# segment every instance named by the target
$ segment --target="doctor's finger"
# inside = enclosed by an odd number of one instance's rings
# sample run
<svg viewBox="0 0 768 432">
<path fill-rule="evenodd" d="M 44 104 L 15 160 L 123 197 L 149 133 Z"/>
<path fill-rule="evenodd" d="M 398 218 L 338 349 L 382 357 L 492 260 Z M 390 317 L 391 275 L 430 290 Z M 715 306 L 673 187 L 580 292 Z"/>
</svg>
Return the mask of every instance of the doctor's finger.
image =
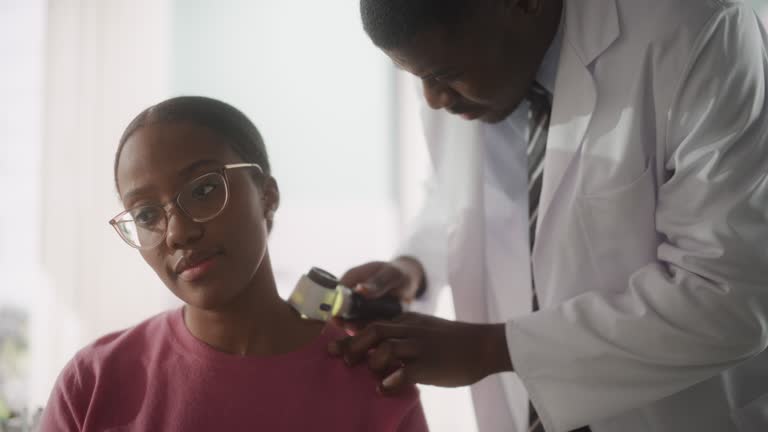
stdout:
<svg viewBox="0 0 768 432">
<path fill-rule="evenodd" d="M 364 328 L 368 323 L 367 321 L 351 320 L 346 320 L 342 318 L 338 317 L 333 317 L 332 321 L 334 325 L 344 330 L 347 335 L 351 336 L 356 334 Z"/>
<path fill-rule="evenodd" d="M 362 294 L 370 298 L 378 298 L 388 293 L 396 294 L 400 292 L 407 281 L 405 275 L 397 268 L 391 265 L 385 265 L 378 270 L 369 280 L 360 284 Z"/>
<path fill-rule="evenodd" d="M 408 335 L 407 329 L 404 327 L 383 322 L 376 322 L 369 325 L 356 335 L 342 341 L 338 346 L 340 353 L 348 364 L 356 364 L 362 359 L 367 356 L 368 351 L 376 347 L 382 342 L 388 339 L 403 338 Z"/>
<path fill-rule="evenodd" d="M 369 280 L 385 264 L 384 262 L 376 261 L 374 262 L 369 262 L 352 268 L 342 275 L 340 279 L 340 283 L 348 287 L 353 287 Z"/>
<path fill-rule="evenodd" d="M 417 357 L 419 352 L 418 347 L 412 341 L 391 339 L 381 343 L 378 347 L 370 351 L 368 355 L 368 365 L 371 370 L 375 372 L 382 373 L 391 371 L 402 366 L 403 362 Z"/>
<path fill-rule="evenodd" d="M 396 370 L 383 379 L 379 387 L 379 391 L 384 394 L 387 395 L 397 394 L 412 383 L 410 378 L 411 374 L 409 365 L 406 365 Z"/>
</svg>

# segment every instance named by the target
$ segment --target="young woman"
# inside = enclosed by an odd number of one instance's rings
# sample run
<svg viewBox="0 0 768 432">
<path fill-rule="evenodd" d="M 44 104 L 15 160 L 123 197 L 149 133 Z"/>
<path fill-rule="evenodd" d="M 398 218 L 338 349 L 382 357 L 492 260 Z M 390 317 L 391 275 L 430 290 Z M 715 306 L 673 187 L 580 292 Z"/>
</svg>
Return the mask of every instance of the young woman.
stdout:
<svg viewBox="0 0 768 432">
<path fill-rule="evenodd" d="M 278 296 L 266 242 L 280 198 L 277 183 L 271 175 L 266 150 L 258 130 L 240 111 L 222 102 L 202 97 L 178 97 L 148 108 L 133 120 L 121 138 L 115 159 L 115 183 L 125 210 L 110 221 L 125 242 L 136 249 L 164 283 L 186 305 L 147 320 L 133 328 L 105 336 L 78 352 L 59 376 L 42 420 L 42 431 L 304 431 L 315 430 L 352 431 L 427 431 L 427 427 L 415 387 L 395 398 L 381 396 L 376 387 L 377 379 L 364 367 L 350 368 L 327 355 L 326 346 L 344 333 L 332 325 L 305 320 Z"/>
</svg>

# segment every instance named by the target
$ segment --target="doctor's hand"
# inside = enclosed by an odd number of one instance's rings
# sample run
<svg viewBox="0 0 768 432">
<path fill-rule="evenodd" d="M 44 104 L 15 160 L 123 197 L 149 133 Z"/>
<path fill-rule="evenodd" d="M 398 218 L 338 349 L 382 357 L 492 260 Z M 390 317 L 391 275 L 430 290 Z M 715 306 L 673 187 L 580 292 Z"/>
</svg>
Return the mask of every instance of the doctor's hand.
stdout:
<svg viewBox="0 0 768 432">
<path fill-rule="evenodd" d="M 350 269 L 340 278 L 340 283 L 369 298 L 377 298 L 387 294 L 395 296 L 404 302 L 409 302 L 416 298 L 420 287 L 424 282 L 424 273 L 422 265 L 415 259 L 410 257 L 400 257 L 388 262 L 377 261 L 371 262 Z"/>
<path fill-rule="evenodd" d="M 330 343 L 328 350 L 331 355 L 343 357 L 347 364 L 353 365 L 365 360 L 371 369 L 382 377 L 380 389 L 385 394 L 396 393 L 408 385 L 417 383 L 447 387 L 454 387 L 470 385 L 491 374 L 512 370 L 511 361 L 508 354 L 504 324 L 473 324 L 451 321 L 419 314 L 407 313 L 391 321 L 372 323 L 354 336 Z"/>
</svg>

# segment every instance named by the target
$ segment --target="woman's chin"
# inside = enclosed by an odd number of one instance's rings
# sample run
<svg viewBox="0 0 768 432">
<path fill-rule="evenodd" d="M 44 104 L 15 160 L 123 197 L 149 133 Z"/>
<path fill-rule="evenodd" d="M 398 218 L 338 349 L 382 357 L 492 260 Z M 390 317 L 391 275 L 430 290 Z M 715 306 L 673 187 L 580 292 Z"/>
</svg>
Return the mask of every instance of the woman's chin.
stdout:
<svg viewBox="0 0 768 432">
<path fill-rule="evenodd" d="M 173 293 L 181 300 L 188 305 L 199 309 L 211 311 L 222 309 L 232 304 L 237 297 L 239 293 L 231 288 L 234 284 L 216 284 L 211 282 L 204 284 L 196 284 L 192 285 L 182 284 L 182 286 L 177 286 Z"/>
</svg>

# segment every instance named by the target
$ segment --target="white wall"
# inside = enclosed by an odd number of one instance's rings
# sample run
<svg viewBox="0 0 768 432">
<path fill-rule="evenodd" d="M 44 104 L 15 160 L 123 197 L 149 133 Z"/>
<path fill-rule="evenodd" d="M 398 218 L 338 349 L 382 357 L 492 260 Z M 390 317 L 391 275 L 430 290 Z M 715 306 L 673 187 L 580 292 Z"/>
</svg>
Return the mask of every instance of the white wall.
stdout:
<svg viewBox="0 0 768 432">
<path fill-rule="evenodd" d="M 40 222 L 40 163 L 42 134 L 44 42 L 46 13 L 45 0 L 0 0 L 0 184 L 2 191 L 0 202 L 0 307 L 14 307 L 27 309 L 47 292 L 40 264 L 40 235 L 38 227 Z M 13 406 L 26 405 L 31 396 L 27 386 L 29 382 L 21 382 L 24 390 L 10 396 Z M 30 331 L 35 332 L 39 330 L 33 321 Z M 28 365 L 27 372 L 31 370 L 32 365 Z"/>
</svg>

